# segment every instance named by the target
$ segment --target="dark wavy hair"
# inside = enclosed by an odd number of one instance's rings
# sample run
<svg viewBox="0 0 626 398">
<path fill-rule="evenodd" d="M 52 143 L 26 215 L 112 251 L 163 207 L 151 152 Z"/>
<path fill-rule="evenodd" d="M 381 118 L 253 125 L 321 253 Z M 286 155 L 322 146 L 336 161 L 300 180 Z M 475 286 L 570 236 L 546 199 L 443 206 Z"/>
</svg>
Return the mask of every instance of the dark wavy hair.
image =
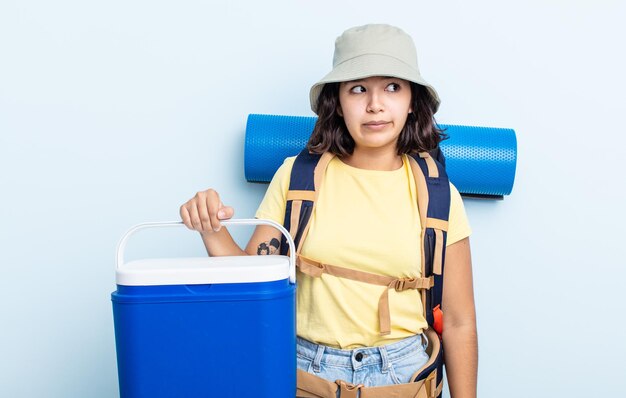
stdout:
<svg viewBox="0 0 626 398">
<path fill-rule="evenodd" d="M 411 108 L 413 112 L 408 115 L 406 122 L 399 136 L 397 144 L 397 154 L 415 154 L 419 152 L 431 151 L 437 148 L 440 142 L 448 137 L 443 130 L 439 128 L 434 119 L 434 110 L 437 103 L 425 87 L 409 81 L 411 90 Z M 312 133 L 307 144 L 307 148 L 310 152 L 318 154 L 328 151 L 339 156 L 347 156 L 353 153 L 355 145 L 354 141 L 350 135 L 343 119 L 337 112 L 339 104 L 339 91 L 340 83 L 326 83 L 322 89 L 318 99 L 318 118 Z"/>
</svg>

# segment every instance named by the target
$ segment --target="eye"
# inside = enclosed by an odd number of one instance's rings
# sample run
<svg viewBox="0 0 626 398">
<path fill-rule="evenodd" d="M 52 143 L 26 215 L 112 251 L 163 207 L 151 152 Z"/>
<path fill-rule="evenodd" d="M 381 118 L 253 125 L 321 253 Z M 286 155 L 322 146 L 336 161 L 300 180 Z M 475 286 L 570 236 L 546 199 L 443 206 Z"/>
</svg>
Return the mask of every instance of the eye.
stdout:
<svg viewBox="0 0 626 398">
<path fill-rule="evenodd" d="M 399 90 L 400 90 L 401 87 L 400 84 L 396 83 L 389 83 L 391 84 L 387 85 L 386 90 L 390 92 L 395 92 Z"/>
<path fill-rule="evenodd" d="M 358 85 L 351 88 L 350 87 L 350 92 L 353 93 L 364 93 L 366 91 L 364 87 L 362 85 Z"/>
</svg>

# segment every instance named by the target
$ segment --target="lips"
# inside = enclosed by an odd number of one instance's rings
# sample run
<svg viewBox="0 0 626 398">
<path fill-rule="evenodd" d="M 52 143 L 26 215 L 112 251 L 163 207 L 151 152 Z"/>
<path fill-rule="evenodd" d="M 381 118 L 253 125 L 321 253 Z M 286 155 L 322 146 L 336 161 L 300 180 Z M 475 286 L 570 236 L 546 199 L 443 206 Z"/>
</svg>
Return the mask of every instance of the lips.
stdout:
<svg viewBox="0 0 626 398">
<path fill-rule="evenodd" d="M 374 131 L 384 130 L 391 122 L 383 121 L 372 121 L 363 124 L 364 128 Z"/>
<path fill-rule="evenodd" d="M 385 125 L 389 123 L 390 122 L 384 121 L 372 121 L 364 124 L 364 125 L 369 126 L 376 126 Z"/>
</svg>

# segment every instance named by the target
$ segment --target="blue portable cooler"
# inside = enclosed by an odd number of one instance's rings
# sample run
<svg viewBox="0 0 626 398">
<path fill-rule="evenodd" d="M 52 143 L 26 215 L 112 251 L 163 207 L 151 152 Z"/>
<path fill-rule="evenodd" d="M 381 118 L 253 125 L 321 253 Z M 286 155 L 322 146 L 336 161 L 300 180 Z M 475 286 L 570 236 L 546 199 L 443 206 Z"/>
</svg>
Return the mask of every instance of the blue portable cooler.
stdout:
<svg viewBox="0 0 626 398">
<path fill-rule="evenodd" d="M 223 224 L 264 224 L 274 226 L 286 235 L 291 248 L 290 258 L 283 256 L 259 256 L 151 259 L 138 260 L 123 264 L 123 253 L 127 239 L 137 230 L 148 227 L 181 226 L 179 222 L 142 224 L 128 231 L 118 246 L 116 279 L 117 289 L 111 296 L 113 309 L 120 393 L 121 398 L 202 397 L 251 397 L 294 398 L 296 389 L 295 316 L 295 259 L 292 239 L 281 225 L 265 220 L 230 220 Z"/>
</svg>

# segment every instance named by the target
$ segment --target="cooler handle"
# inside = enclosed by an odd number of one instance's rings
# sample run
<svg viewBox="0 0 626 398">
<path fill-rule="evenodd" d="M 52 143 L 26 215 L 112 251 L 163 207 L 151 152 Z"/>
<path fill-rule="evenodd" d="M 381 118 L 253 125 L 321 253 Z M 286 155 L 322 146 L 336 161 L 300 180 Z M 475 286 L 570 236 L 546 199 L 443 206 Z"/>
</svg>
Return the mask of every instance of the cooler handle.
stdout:
<svg viewBox="0 0 626 398">
<path fill-rule="evenodd" d="M 232 219 L 228 220 L 222 220 L 220 224 L 227 225 L 268 225 L 277 229 L 285 236 L 290 248 L 289 253 L 289 281 L 294 285 L 296 281 L 295 260 L 295 244 L 289 232 L 281 225 L 271 220 L 261 219 Z M 169 222 L 152 222 L 139 224 L 132 227 L 128 230 L 118 243 L 116 261 L 116 269 L 120 269 L 124 263 L 124 253 L 127 242 L 131 235 L 139 230 L 143 229 L 161 227 L 180 227 L 185 225 L 179 221 L 171 221 Z"/>
</svg>

